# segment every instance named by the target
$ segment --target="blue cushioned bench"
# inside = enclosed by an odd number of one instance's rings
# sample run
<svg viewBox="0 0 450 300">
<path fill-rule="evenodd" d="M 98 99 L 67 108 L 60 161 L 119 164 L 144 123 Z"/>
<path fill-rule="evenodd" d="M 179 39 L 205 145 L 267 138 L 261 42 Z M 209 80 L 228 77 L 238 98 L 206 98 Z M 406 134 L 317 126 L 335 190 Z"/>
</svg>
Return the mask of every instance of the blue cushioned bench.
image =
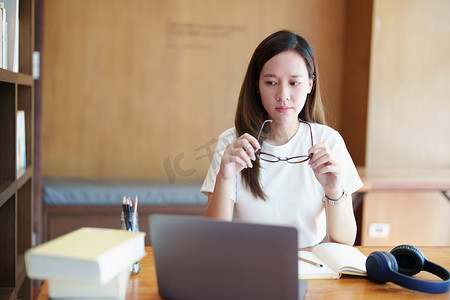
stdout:
<svg viewBox="0 0 450 300">
<path fill-rule="evenodd" d="M 100 179 L 82 179 L 44 178 L 43 187 L 44 219 L 44 239 L 48 240 L 84 226 L 111 228 L 119 228 L 120 224 L 121 205 L 123 196 L 129 197 L 134 201 L 135 196 L 138 196 L 139 229 L 147 233 L 146 244 L 150 246 L 148 218 L 149 214 L 158 213 L 193 215 L 203 215 L 208 198 L 200 192 L 201 181 L 185 181 L 175 182 L 172 186 L 166 181 L 132 180 Z"/>
</svg>

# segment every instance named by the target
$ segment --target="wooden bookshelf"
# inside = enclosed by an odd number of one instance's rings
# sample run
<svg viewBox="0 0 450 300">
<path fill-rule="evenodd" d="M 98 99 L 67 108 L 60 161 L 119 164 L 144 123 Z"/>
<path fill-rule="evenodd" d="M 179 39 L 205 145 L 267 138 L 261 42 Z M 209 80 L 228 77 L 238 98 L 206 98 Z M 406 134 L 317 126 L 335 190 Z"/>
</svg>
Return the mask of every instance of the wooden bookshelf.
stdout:
<svg viewBox="0 0 450 300">
<path fill-rule="evenodd" d="M 34 98 L 33 94 L 34 84 L 32 76 L 32 60 L 34 41 L 34 0 L 19 0 L 19 72 L 14 72 L 0 68 L 0 221 L 0 247 L 1 251 L 0 260 L 0 300 L 27 299 L 32 299 L 32 281 L 26 276 L 24 260 L 24 252 L 32 246 L 34 189 L 33 188 L 34 177 L 33 173 L 34 163 Z M 18 109 L 25 111 L 26 161 L 26 170 L 19 174 L 16 168 L 16 117 Z"/>
</svg>

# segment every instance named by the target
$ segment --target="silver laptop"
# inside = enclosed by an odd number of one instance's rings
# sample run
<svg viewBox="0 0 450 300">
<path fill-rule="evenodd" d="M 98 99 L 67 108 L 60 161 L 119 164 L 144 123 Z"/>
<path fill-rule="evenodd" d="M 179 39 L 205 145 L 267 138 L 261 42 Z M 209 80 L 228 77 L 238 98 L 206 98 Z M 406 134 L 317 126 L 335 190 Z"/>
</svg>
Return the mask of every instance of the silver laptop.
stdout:
<svg viewBox="0 0 450 300">
<path fill-rule="evenodd" d="M 307 284 L 305 280 L 298 280 L 297 235 L 297 228 L 221 221 L 202 218 L 170 215 L 151 215 L 149 219 L 150 225 L 150 236 L 153 248 L 160 297 L 187 300 L 197 300 L 201 299 L 216 300 L 237 300 L 241 299 L 250 300 L 284 300 L 292 300 L 303 299 Z"/>
</svg>

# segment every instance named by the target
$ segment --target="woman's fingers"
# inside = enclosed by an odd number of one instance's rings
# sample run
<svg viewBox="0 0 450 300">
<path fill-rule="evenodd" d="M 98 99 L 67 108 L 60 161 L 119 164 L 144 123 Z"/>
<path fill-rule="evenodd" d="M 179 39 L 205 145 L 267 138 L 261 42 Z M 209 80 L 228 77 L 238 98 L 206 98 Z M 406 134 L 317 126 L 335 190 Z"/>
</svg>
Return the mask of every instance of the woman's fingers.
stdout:
<svg viewBox="0 0 450 300">
<path fill-rule="evenodd" d="M 256 151 L 253 146 L 252 146 L 248 140 L 244 139 L 243 138 L 242 144 L 242 148 L 247 154 L 251 159 L 251 160 L 255 160 L 256 158 L 255 151 Z"/>
<path fill-rule="evenodd" d="M 336 163 L 335 162 L 332 158 L 331 154 L 326 152 L 322 152 L 321 150 L 320 155 L 321 156 L 317 155 L 311 162 L 311 167 L 314 169 L 320 166 L 328 165 L 332 165 Z"/>
<path fill-rule="evenodd" d="M 329 147 L 324 143 L 318 143 L 311 148 L 308 152 L 313 154 L 311 159 L 310 159 L 309 163 L 316 174 L 333 173 L 339 173 L 339 164 L 335 161 L 331 151 Z"/>
<path fill-rule="evenodd" d="M 239 139 L 243 140 L 247 147 L 249 144 L 255 152 L 260 149 L 260 145 L 256 138 L 249 134 L 245 133 Z M 248 145 L 247 144 L 248 142 Z"/>
<path fill-rule="evenodd" d="M 235 155 L 234 160 L 235 163 L 238 167 L 239 165 L 239 170 L 241 170 L 248 167 L 248 161 L 241 158 L 242 157 L 236 156 Z"/>
<path fill-rule="evenodd" d="M 335 164 L 323 164 L 321 165 L 320 165 L 314 169 L 314 172 L 319 175 L 321 174 L 332 173 L 337 175 L 340 171 L 339 167 Z"/>
<path fill-rule="evenodd" d="M 244 134 L 234 142 L 228 146 L 224 154 L 225 160 L 229 163 L 234 163 L 238 167 L 239 171 L 245 168 L 253 168 L 252 160 L 256 160 L 256 152 L 260 147 L 258 141 L 252 136 L 248 134 Z"/>
<path fill-rule="evenodd" d="M 257 140 L 252 136 L 248 134 L 244 134 L 234 143 L 235 145 L 233 148 L 236 150 L 242 150 L 244 151 L 236 152 L 236 155 L 240 156 L 241 158 L 247 162 L 247 167 L 251 167 L 253 166 L 251 162 L 251 160 L 256 160 L 256 156 L 255 154 L 256 152 L 259 148 L 259 144 Z"/>
<path fill-rule="evenodd" d="M 309 154 L 313 154 L 309 162 L 311 166 L 317 165 L 319 163 L 324 163 L 327 159 L 327 155 L 329 159 L 329 153 L 330 155 L 329 149 L 327 145 L 323 143 L 319 143 L 315 145 L 308 151 Z"/>
<path fill-rule="evenodd" d="M 242 146 L 240 147 L 239 148 L 239 144 L 237 148 L 236 146 L 231 149 L 230 148 L 230 153 L 231 161 L 235 163 L 243 162 L 242 163 L 243 167 L 252 167 L 251 158 L 249 154 Z"/>
</svg>

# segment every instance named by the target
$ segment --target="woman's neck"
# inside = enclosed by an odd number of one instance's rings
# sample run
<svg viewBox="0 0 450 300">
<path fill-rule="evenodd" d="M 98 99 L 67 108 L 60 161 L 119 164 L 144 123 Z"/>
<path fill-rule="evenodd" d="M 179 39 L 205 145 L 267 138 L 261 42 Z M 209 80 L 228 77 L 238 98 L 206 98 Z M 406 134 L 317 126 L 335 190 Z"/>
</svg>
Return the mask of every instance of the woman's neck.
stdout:
<svg viewBox="0 0 450 300">
<path fill-rule="evenodd" d="M 265 140 L 270 144 L 276 146 L 284 145 L 285 144 L 294 136 L 298 129 L 299 125 L 299 123 L 297 119 L 295 122 L 283 123 L 276 122 L 274 121 L 270 124 L 270 128 L 268 136 L 269 137 Z"/>
</svg>

